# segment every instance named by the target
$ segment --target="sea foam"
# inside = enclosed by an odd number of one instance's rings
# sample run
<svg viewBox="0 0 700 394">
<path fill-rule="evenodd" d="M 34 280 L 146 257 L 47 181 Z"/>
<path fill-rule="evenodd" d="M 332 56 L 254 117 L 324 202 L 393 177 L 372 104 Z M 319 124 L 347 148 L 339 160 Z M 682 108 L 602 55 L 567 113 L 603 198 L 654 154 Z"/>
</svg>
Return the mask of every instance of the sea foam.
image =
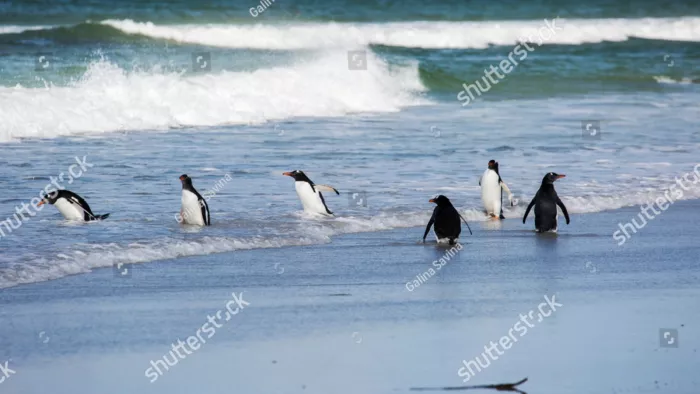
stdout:
<svg viewBox="0 0 700 394">
<path fill-rule="evenodd" d="M 417 64 L 390 68 L 388 64 L 371 53 L 367 52 L 367 70 L 348 70 L 347 52 L 329 51 L 287 66 L 259 69 L 254 71 L 238 72 L 227 71 L 205 74 L 167 73 L 156 71 L 127 71 L 106 60 L 94 61 L 80 79 L 68 86 L 48 86 L 44 88 L 0 87 L 0 143 L 19 138 L 37 137 L 41 138 L 129 130 L 150 130 L 186 127 L 252 124 L 295 117 L 329 117 L 364 112 L 395 112 L 404 107 L 426 103 L 419 93 L 425 90 L 419 78 Z"/>
</svg>

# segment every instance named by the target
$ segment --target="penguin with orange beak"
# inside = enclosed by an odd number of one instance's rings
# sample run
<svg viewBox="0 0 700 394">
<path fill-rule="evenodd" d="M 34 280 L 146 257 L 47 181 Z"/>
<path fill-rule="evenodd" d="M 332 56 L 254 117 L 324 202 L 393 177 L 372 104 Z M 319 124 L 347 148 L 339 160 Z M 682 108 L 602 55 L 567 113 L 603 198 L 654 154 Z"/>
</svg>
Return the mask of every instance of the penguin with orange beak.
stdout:
<svg viewBox="0 0 700 394">
<path fill-rule="evenodd" d="M 36 205 L 39 206 L 46 204 L 54 205 L 56 207 L 66 220 L 77 221 L 87 221 L 103 220 L 107 218 L 110 214 L 97 215 L 93 214 L 89 205 L 83 198 L 75 193 L 68 190 L 59 190 L 48 194 Z"/>
<path fill-rule="evenodd" d="M 434 230 L 438 244 L 443 244 L 456 245 L 461 231 L 461 224 L 460 220 L 461 216 L 448 198 L 442 194 L 428 201 L 436 204 L 432 215 L 426 227 L 423 239 L 424 243 L 432 225 Z"/>
<path fill-rule="evenodd" d="M 323 196 L 322 191 L 333 192 L 339 195 L 339 191 L 332 186 L 315 184 L 302 170 L 295 170 L 290 172 L 284 172 L 283 175 L 291 177 L 295 180 L 295 188 L 305 212 L 326 216 L 333 216 L 333 212 L 328 207 Z"/>
<path fill-rule="evenodd" d="M 553 184 L 557 180 L 566 176 L 551 172 L 544 176 L 540 188 L 528 206 L 523 218 L 523 225 L 531 209 L 534 205 L 535 227 L 537 232 L 557 232 L 558 224 L 558 218 L 557 206 L 561 209 L 565 217 L 567 225 L 571 222 L 566 208 L 554 188 Z"/>
<path fill-rule="evenodd" d="M 192 180 L 193 179 L 186 174 L 182 174 L 179 178 L 182 184 L 181 211 L 177 218 L 178 222 L 189 225 L 206 226 L 211 225 L 210 220 L 210 214 L 208 205 L 206 201 L 193 186 Z"/>
</svg>

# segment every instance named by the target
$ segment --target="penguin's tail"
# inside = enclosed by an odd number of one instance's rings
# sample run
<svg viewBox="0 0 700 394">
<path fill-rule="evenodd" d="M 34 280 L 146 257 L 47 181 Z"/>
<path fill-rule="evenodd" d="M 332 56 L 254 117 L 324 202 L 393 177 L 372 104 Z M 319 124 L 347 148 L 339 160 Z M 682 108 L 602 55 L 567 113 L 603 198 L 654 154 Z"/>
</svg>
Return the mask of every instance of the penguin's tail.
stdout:
<svg viewBox="0 0 700 394">
<path fill-rule="evenodd" d="M 505 219 L 504 215 L 503 214 L 502 212 L 499 217 L 499 219 Z"/>
<path fill-rule="evenodd" d="M 99 215 L 95 215 L 93 220 L 103 220 L 107 219 L 110 215 L 109 213 L 107 214 Z"/>
</svg>

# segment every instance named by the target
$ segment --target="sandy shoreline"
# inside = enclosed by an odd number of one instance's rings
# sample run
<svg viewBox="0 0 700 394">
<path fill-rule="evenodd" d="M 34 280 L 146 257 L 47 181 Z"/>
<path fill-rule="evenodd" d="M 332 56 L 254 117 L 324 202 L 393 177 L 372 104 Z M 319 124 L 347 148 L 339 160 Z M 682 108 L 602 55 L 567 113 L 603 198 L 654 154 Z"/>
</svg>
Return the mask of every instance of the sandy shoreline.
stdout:
<svg viewBox="0 0 700 394">
<path fill-rule="evenodd" d="M 330 244 L 244 251 L 135 265 L 130 278 L 120 278 L 110 269 L 0 291 L 2 325 L 0 362 L 9 358 L 17 373 L 3 384 L 3 391 L 14 393 L 52 392 L 61 393 L 181 392 L 310 393 L 373 393 L 406 392 L 412 387 L 464 385 L 457 373 L 463 362 L 481 355 L 486 345 L 506 335 L 522 314 L 537 308 L 547 294 L 564 306 L 534 326 L 496 360 L 469 379 L 468 385 L 510 382 L 530 377 L 522 389 L 531 393 L 667 392 L 692 394 L 698 379 L 698 302 L 698 201 L 678 202 L 619 248 L 612 236 L 618 223 L 639 213 L 639 207 L 585 215 L 572 215 L 572 225 L 562 227 L 558 236 L 537 236 L 516 220 L 506 220 L 496 230 L 493 223 L 473 223 L 474 237 L 462 237 L 464 248 L 423 284 L 410 291 L 405 286 L 445 254 L 445 249 L 418 244 L 423 229 L 415 228 L 337 236 Z M 144 375 L 151 362 L 171 350 L 171 344 L 195 334 L 211 314 L 225 307 L 233 292 L 243 292 L 250 306 L 227 322 L 200 349 L 180 361 L 152 385 Z M 678 329 L 679 348 L 660 348 L 659 329 Z"/>
</svg>

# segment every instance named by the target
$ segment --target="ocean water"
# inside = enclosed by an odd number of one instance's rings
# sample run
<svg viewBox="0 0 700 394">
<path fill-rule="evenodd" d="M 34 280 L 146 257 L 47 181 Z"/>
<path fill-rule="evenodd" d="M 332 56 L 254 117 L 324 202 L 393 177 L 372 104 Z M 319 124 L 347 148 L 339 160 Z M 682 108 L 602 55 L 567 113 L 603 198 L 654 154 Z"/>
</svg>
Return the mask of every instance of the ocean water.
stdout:
<svg viewBox="0 0 700 394">
<path fill-rule="evenodd" d="M 520 201 L 505 216 L 519 218 L 547 171 L 569 174 L 557 187 L 572 213 L 591 213 L 647 202 L 696 166 L 700 145 L 698 123 L 700 44 L 700 6 L 694 2 L 617 4 L 571 2 L 567 8 L 553 3 L 478 2 L 469 7 L 457 2 L 411 6 L 390 2 L 276 2 L 253 18 L 250 3 L 206 2 L 143 3 L 139 1 L 97 2 L 4 2 L 0 19 L 0 180 L 6 192 L 0 200 L 1 219 L 9 218 L 62 173 L 66 175 L 78 156 L 91 164 L 80 177 L 60 184 L 86 198 L 96 213 L 112 213 L 108 221 L 77 226 L 64 223 L 53 206 L 27 215 L 20 228 L 6 230 L 0 240 L 0 287 L 51 280 L 116 264 L 137 263 L 236 250 L 328 243 L 335 235 L 424 225 L 431 209 L 426 200 L 438 193 L 448 195 L 470 220 L 481 220 L 478 180 L 489 158 L 499 160 L 503 177 Z M 479 80 L 490 65 L 498 65 L 520 42 L 556 19 L 557 29 L 541 46 L 530 40 L 534 50 L 500 81 L 466 105 L 457 99 L 463 85 Z M 304 169 L 315 182 L 333 184 L 343 194 L 326 198 L 338 217 L 329 221 L 303 215 L 291 181 L 280 173 L 295 169 Z M 180 226 L 175 219 L 180 199 L 179 174 L 188 173 L 200 191 L 211 190 L 212 228 L 193 229 Z M 595 136 L 584 128 L 589 122 L 600 129 Z M 700 191 L 692 189 L 683 198 L 698 198 Z"/>
<path fill-rule="evenodd" d="M 0 388 L 20 393 L 157 392 L 229 392 L 224 377 L 235 376 L 243 393 L 374 393 L 407 391 L 410 386 L 458 386 L 455 369 L 543 294 L 561 290 L 571 306 L 506 360 L 484 372 L 474 384 L 517 380 L 530 371 L 529 393 L 694 393 L 697 364 L 697 292 L 696 201 L 684 201 L 619 248 L 612 234 L 644 204 L 660 196 L 680 178 L 700 170 L 700 1 L 610 1 L 370 1 L 220 1 L 64 0 L 0 1 L 0 277 L 0 364 L 9 359 L 20 371 Z M 178 335 L 185 335 L 234 290 L 249 290 L 255 305 L 189 366 L 151 386 L 140 376 L 149 359 L 161 355 Z M 440 249 L 416 245 L 433 210 L 428 200 L 438 193 L 448 196 L 476 231 L 457 260 L 430 283 L 411 293 L 402 287 L 440 254 Z M 573 220 L 553 238 L 532 235 L 532 218 L 524 225 L 519 221 L 546 172 L 568 175 L 555 185 Z M 86 224 L 67 223 L 52 205 L 14 216 L 53 183 L 82 195 L 96 214 L 111 213 L 108 220 Z M 490 223 L 481 210 L 479 179 L 490 159 L 495 159 L 518 204 L 506 208 L 504 223 Z M 281 173 L 301 168 L 315 183 L 334 185 L 342 194 L 325 196 L 335 218 L 318 218 L 303 213 L 291 179 Z M 198 228 L 178 224 L 183 172 L 209 200 L 212 227 Z M 658 329 L 677 327 L 682 335 L 680 351 L 658 348 Z M 485 71 L 516 55 L 511 72 L 486 85 Z M 461 91 L 477 81 L 485 88 L 465 105 Z M 682 200 L 700 199 L 700 183 L 683 192 Z M 133 282 L 117 278 L 125 269 L 135 274 Z"/>
</svg>

